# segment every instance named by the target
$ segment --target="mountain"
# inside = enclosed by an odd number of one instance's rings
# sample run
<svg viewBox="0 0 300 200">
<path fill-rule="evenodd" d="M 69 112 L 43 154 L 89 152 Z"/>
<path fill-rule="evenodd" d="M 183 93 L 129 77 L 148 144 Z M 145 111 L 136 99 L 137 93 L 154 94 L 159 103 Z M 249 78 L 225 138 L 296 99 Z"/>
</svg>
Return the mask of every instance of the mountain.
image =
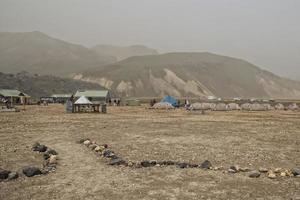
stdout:
<svg viewBox="0 0 300 200">
<path fill-rule="evenodd" d="M 72 78 L 97 83 L 103 86 L 110 89 L 120 95 L 126 96 L 145 97 L 151 97 L 167 95 L 172 95 L 178 97 L 198 97 L 212 95 L 219 97 L 242 97 L 247 98 L 256 97 L 261 98 L 265 97 L 272 98 L 300 98 L 300 83 L 283 78 L 261 69 L 245 61 L 239 59 L 207 53 L 170 53 L 166 54 L 142 56 L 132 57 L 114 64 L 100 67 L 85 71 L 77 74 Z"/>
<path fill-rule="evenodd" d="M 47 76 L 34 75 L 26 72 L 22 72 L 17 74 L 5 74 L 0 72 L 0 89 L 17 89 L 31 96 L 36 98 L 44 96 L 48 96 L 57 93 L 71 93 L 75 92 L 80 89 L 105 89 L 97 84 L 93 83 L 89 83 L 81 81 L 56 77 L 47 75 Z"/>
<path fill-rule="evenodd" d="M 159 53 L 155 50 L 142 45 L 136 45 L 124 47 L 119 46 L 105 45 L 98 45 L 92 48 L 92 49 L 98 53 L 100 55 L 105 56 L 109 56 L 114 57 L 116 61 L 118 61 L 134 56 L 152 55 L 156 55 Z"/>
<path fill-rule="evenodd" d="M 97 66 L 111 63 L 115 61 L 115 58 L 110 56 L 102 56 L 92 50 L 80 45 L 73 44 L 57 39 L 50 37 L 43 33 L 36 31 L 32 32 L 16 33 L 0 32 L 0 71 L 6 73 L 16 73 L 24 70 L 29 72 L 41 74 L 47 74 L 63 76 Z"/>
</svg>

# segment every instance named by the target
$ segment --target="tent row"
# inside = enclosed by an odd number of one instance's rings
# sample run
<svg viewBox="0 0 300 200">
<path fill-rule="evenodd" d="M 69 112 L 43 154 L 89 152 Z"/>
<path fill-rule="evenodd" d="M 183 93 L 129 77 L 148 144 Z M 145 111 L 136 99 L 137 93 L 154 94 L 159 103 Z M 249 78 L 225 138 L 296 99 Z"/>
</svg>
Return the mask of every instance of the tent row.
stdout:
<svg viewBox="0 0 300 200">
<path fill-rule="evenodd" d="M 297 104 L 295 103 L 285 106 L 284 105 L 280 103 L 273 106 L 269 104 L 262 104 L 256 103 L 250 104 L 252 103 L 247 103 L 240 105 L 236 103 L 228 103 L 230 104 L 220 103 L 217 104 L 213 103 L 194 103 L 187 109 L 192 110 L 203 110 L 222 111 L 240 110 L 253 111 L 259 111 L 278 110 L 299 110 L 299 108 Z"/>
</svg>

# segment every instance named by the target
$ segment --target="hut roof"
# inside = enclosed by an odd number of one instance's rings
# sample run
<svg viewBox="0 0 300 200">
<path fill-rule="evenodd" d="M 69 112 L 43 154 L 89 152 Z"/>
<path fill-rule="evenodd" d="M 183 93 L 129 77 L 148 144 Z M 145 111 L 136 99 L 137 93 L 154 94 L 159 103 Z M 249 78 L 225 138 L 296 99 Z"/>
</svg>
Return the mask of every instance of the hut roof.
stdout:
<svg viewBox="0 0 300 200">
<path fill-rule="evenodd" d="M 56 98 L 69 98 L 73 95 L 71 94 L 54 94 L 52 95 L 51 96 L 51 97 Z"/>
<path fill-rule="evenodd" d="M 109 95 L 109 91 L 107 90 L 87 90 L 83 91 L 78 91 L 75 93 L 75 97 L 79 97 L 83 96 L 90 97 L 101 97 L 105 98 Z"/>
<path fill-rule="evenodd" d="M 19 96 L 31 97 L 25 93 L 18 91 L 20 90 L 8 89 L 0 89 L 0 95 L 6 97 L 21 97 Z"/>
<path fill-rule="evenodd" d="M 85 105 L 89 105 L 94 104 L 92 102 L 88 100 L 85 96 L 81 96 L 74 104 L 79 105 L 80 104 Z"/>
</svg>

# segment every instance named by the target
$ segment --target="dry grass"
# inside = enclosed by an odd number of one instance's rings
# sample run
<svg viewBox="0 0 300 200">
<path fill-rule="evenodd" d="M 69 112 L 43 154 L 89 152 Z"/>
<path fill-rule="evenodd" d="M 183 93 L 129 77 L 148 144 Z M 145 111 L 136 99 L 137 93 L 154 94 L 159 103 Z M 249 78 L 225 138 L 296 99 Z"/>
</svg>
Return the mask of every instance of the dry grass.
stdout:
<svg viewBox="0 0 300 200">
<path fill-rule="evenodd" d="M 62 105 L 52 105 L 48 107 L 29 106 L 25 112 L 15 113 L 0 113 L 0 121 L 1 125 L 0 134 L 1 141 L 0 152 L 0 167 L 19 171 L 23 166 L 32 165 L 41 165 L 42 156 L 30 150 L 32 144 L 37 141 L 52 147 L 59 152 L 59 164 L 56 172 L 45 176 L 30 178 L 22 177 L 15 181 L 0 183 L 0 199 L 202 199 L 288 199 L 300 196 L 300 178 L 280 178 L 274 181 L 264 177 L 257 179 L 249 179 L 246 174 L 231 175 L 217 171 L 208 171 L 197 169 L 179 169 L 175 167 L 161 167 L 134 169 L 122 167 L 111 167 L 89 150 L 75 141 L 81 138 L 88 137 L 100 143 L 106 143 L 123 158 L 134 161 L 139 161 L 144 159 L 157 160 L 174 160 L 200 163 L 206 159 L 210 160 L 213 165 L 228 167 L 235 164 L 246 167 L 278 167 L 287 168 L 300 167 L 300 113 L 287 111 L 277 112 L 211 112 L 206 115 L 199 115 L 180 110 L 161 111 L 157 110 L 149 110 L 142 107 L 108 107 L 108 114 L 66 114 Z"/>
</svg>

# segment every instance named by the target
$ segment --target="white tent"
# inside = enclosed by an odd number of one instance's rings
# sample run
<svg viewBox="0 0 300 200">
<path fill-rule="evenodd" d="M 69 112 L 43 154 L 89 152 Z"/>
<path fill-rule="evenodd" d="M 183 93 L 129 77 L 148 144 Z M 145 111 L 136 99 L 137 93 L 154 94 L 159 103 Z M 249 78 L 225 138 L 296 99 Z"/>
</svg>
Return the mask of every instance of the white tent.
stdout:
<svg viewBox="0 0 300 200">
<path fill-rule="evenodd" d="M 74 104 L 80 104 L 91 105 L 94 104 L 85 97 L 85 96 L 81 96 Z"/>
</svg>

